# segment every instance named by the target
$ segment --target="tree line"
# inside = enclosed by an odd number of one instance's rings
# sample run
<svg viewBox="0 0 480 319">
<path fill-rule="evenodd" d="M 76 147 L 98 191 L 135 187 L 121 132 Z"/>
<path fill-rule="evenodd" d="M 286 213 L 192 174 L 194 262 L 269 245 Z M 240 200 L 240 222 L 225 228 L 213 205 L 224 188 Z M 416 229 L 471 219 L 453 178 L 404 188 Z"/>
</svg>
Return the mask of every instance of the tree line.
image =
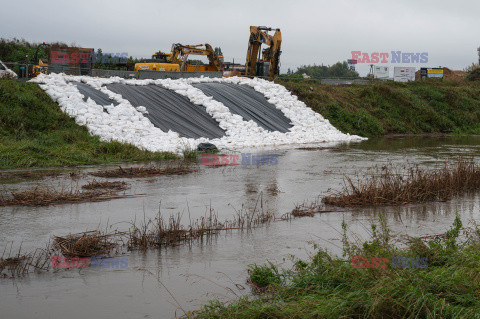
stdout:
<svg viewBox="0 0 480 319">
<path fill-rule="evenodd" d="M 298 69 L 294 72 L 289 68 L 286 75 L 292 77 L 305 75 L 314 78 L 318 79 L 323 78 L 343 78 L 347 77 L 350 78 L 354 78 L 359 77 L 358 72 L 349 69 L 349 67 L 346 61 L 338 62 L 332 65 L 307 65 L 303 65 L 297 68 Z"/>
</svg>

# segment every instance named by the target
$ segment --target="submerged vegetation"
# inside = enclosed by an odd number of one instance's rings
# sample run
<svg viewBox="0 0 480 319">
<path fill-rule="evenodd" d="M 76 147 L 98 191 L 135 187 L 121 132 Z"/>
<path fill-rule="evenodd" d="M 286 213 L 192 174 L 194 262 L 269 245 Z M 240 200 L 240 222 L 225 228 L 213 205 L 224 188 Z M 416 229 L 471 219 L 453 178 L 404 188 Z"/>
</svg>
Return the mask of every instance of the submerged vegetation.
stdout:
<svg viewBox="0 0 480 319">
<path fill-rule="evenodd" d="M 305 80 L 299 82 L 286 79 L 277 81 L 297 96 L 311 108 L 326 118 L 337 128 L 345 133 L 355 134 L 368 137 L 390 134 L 452 133 L 459 134 L 480 134 L 480 83 L 466 81 L 460 82 L 451 80 L 437 81 L 417 81 L 408 83 L 376 82 L 366 85 L 323 85 Z"/>
<path fill-rule="evenodd" d="M 450 199 L 454 196 L 470 191 L 474 191 L 480 189 L 480 165 L 472 159 L 460 158 L 453 162 L 446 162 L 441 169 L 433 170 L 420 169 L 417 165 L 401 170 L 396 170 L 390 166 L 385 166 L 365 180 L 359 179 L 355 184 L 350 177 L 344 177 L 345 183 L 344 189 L 321 199 L 325 204 L 346 207 L 364 206 L 395 205 L 433 201 L 444 201 Z"/>
<path fill-rule="evenodd" d="M 82 186 L 82 189 L 91 190 L 100 190 L 98 189 L 104 190 L 108 189 L 120 191 L 125 190 L 129 187 L 128 186 L 126 182 L 117 181 L 113 182 L 103 181 L 105 182 L 97 181 L 95 179 L 90 182 Z"/>
<path fill-rule="evenodd" d="M 103 256 L 108 256 L 113 249 L 117 247 L 117 243 L 113 240 L 112 235 L 108 234 L 103 234 L 98 231 L 89 232 L 78 234 L 70 234 L 64 237 L 56 236 L 52 248 L 61 252 L 64 257 L 80 257 Z"/>
<path fill-rule="evenodd" d="M 12 255 L 13 242 L 8 253 L 6 245 L 0 260 L 0 277 L 9 278 L 22 277 L 33 271 L 48 271 L 52 266 L 51 256 L 60 255 L 69 258 L 79 258 L 96 256 L 107 257 L 124 253 L 123 248 L 131 250 L 143 250 L 173 247 L 183 244 L 210 239 L 214 236 L 226 231 L 248 231 L 256 227 L 267 224 L 276 220 L 275 215 L 270 211 L 265 209 L 261 197 L 259 197 L 255 206 L 252 210 L 242 209 L 237 211 L 233 219 L 229 220 L 219 221 L 217 215 L 212 208 L 202 217 L 194 220 L 189 220 L 189 224 L 185 225 L 181 222 L 182 214 L 173 214 L 166 218 L 159 212 L 156 217 L 142 222 L 132 221 L 128 230 L 121 232 L 116 231 L 109 233 L 98 230 L 53 237 L 53 243 L 49 243 L 45 249 L 38 249 L 33 253 L 24 254 L 20 250 Z M 285 215 L 280 220 L 289 219 Z"/>
<path fill-rule="evenodd" d="M 128 243 L 130 247 L 145 250 L 149 248 L 158 248 L 178 245 L 182 243 L 187 243 L 196 240 L 200 240 L 207 239 L 221 232 L 236 230 L 248 230 L 275 220 L 275 216 L 271 211 L 263 210 L 263 204 L 257 211 L 257 207 L 250 211 L 243 209 L 237 212 L 234 219 L 230 220 L 219 221 L 217 215 L 211 208 L 204 216 L 194 220 L 190 220 L 190 224 L 186 226 L 181 225 L 181 214 L 171 215 L 167 220 L 160 214 L 155 218 L 138 225 L 133 221 Z"/>
<path fill-rule="evenodd" d="M 45 249 L 36 249 L 33 253 L 23 254 L 19 251 L 13 255 L 11 251 L 11 246 L 9 253 L 6 252 L 7 246 L 5 248 L 0 259 L 0 278 L 13 278 L 22 277 L 35 270 L 48 271 L 50 266 L 51 251 L 48 247 Z"/>
<path fill-rule="evenodd" d="M 280 269 L 271 263 L 251 266 L 248 281 L 257 295 L 243 297 L 236 301 L 226 304 L 215 300 L 191 316 L 198 318 L 476 318 L 480 317 L 480 286 L 478 280 L 480 273 L 480 230 L 476 227 L 464 229 L 458 215 L 451 229 L 444 234 L 428 238 L 408 238 L 403 249 L 392 244 L 390 230 L 381 216 L 379 225 L 372 225 L 370 240 L 358 243 L 349 241 L 345 222 L 343 239 L 344 257 L 334 256 L 323 250 L 319 250 L 308 260 L 294 259 L 294 266 L 289 269 Z"/>
<path fill-rule="evenodd" d="M 166 158 L 175 158 L 176 156 L 170 153 L 157 153 L 141 150 L 132 145 L 115 142 L 102 142 L 98 137 L 90 135 L 85 127 L 80 126 L 71 118 L 62 112 L 57 104 L 36 84 L 0 79 L 0 169 L 9 168 L 59 166 L 127 161 L 139 161 L 162 160 Z"/>
<path fill-rule="evenodd" d="M 111 178 L 124 178 L 147 177 L 167 175 L 183 175 L 193 173 L 199 170 L 194 165 L 194 163 L 187 161 L 177 162 L 169 163 L 164 166 L 150 164 L 145 166 L 125 168 L 120 167 L 116 169 L 112 169 L 100 170 L 96 172 L 89 174 L 96 177 Z"/>
<path fill-rule="evenodd" d="M 83 186 L 83 191 L 78 186 L 64 187 L 53 187 L 39 186 L 23 190 L 14 191 L 9 194 L 4 193 L 0 193 L 0 207 L 5 206 L 46 206 L 60 204 L 67 204 L 87 202 L 95 202 L 127 197 L 127 195 L 118 193 L 128 188 L 126 183 L 118 182 L 98 182 L 94 180 Z"/>
<path fill-rule="evenodd" d="M 248 209 L 244 206 L 239 210 L 235 210 L 234 218 L 220 221 L 217 214 L 211 207 L 202 217 L 195 219 L 190 219 L 187 224 L 182 223 L 182 214 L 172 214 L 167 217 L 159 212 L 155 218 L 132 221 L 128 230 L 124 231 L 105 232 L 100 230 L 96 230 L 62 236 L 53 236 L 53 243 L 49 243 L 45 249 L 38 249 L 33 253 L 23 254 L 20 250 L 12 255 L 12 244 L 8 253 L 6 245 L 0 260 L 0 277 L 22 277 L 33 271 L 48 271 L 51 267 L 51 257 L 59 254 L 68 258 L 78 258 L 96 256 L 109 257 L 124 253 L 124 248 L 130 250 L 143 250 L 174 247 L 183 244 L 206 241 L 222 233 L 234 231 L 248 231 L 275 221 L 288 221 L 295 217 L 310 217 L 317 213 L 328 212 L 317 207 L 308 207 L 304 204 L 298 206 L 291 212 L 278 217 L 266 207 L 261 194 L 252 209 Z M 115 182 L 99 182 L 93 181 L 86 185 L 106 184 L 103 188 L 117 188 L 113 186 L 127 186 L 123 183 Z"/>
</svg>

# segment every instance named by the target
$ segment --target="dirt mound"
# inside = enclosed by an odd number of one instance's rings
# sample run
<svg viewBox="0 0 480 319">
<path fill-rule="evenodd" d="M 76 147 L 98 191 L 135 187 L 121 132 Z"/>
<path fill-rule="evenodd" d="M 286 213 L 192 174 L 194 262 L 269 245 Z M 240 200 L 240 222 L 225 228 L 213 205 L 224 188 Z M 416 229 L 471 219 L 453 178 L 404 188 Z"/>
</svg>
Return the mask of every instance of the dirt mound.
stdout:
<svg viewBox="0 0 480 319">
<path fill-rule="evenodd" d="M 448 79 L 457 81 L 461 81 L 465 80 L 466 72 L 458 70 L 451 70 L 448 68 L 443 68 L 444 75 L 444 79 Z"/>
</svg>

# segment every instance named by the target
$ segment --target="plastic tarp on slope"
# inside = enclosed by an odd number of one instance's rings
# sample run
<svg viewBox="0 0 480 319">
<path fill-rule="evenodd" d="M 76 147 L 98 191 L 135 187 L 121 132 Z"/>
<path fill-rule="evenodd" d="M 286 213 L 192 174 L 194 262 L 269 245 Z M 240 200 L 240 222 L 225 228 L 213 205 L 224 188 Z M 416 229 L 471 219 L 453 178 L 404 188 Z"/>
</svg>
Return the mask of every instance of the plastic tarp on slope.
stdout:
<svg viewBox="0 0 480 319">
<path fill-rule="evenodd" d="M 256 91 L 251 87 L 244 85 L 238 85 L 227 83 L 200 83 L 198 84 L 193 84 L 193 86 L 203 91 L 207 96 L 211 96 L 216 100 L 223 103 L 233 114 L 237 114 L 241 116 L 247 121 L 252 120 L 261 127 L 269 131 L 278 131 L 284 133 L 288 132 L 292 125 L 289 119 L 278 109 L 272 104 L 268 102 L 264 95 Z"/>
<path fill-rule="evenodd" d="M 99 137 L 101 141 L 114 141 L 130 144 L 153 152 L 164 151 L 182 154 L 186 148 L 196 149 L 200 143 L 213 143 L 220 149 L 230 150 L 234 151 L 252 147 L 276 147 L 280 145 L 347 141 L 359 141 L 365 139 L 358 136 L 342 133 L 320 114 L 315 112 L 283 86 L 265 80 L 236 77 L 226 78 L 192 78 L 176 80 L 127 80 L 117 77 L 105 79 L 86 76 L 70 76 L 62 74 L 41 74 L 31 81 L 38 84 L 59 106 L 61 110 L 74 119 L 77 124 L 85 126 L 91 134 Z M 206 137 L 194 138 L 183 137 L 173 130 L 166 132 L 153 124 L 147 117 L 145 105 L 135 107 L 121 95 L 108 90 L 106 86 L 114 84 L 123 84 L 125 89 L 131 87 L 156 86 L 167 89 L 187 99 L 195 105 L 191 112 L 201 112 L 208 120 L 214 119 L 225 132 L 223 137 L 210 139 Z M 291 121 L 292 126 L 287 133 L 265 130 L 252 120 L 247 121 L 241 116 L 233 113 L 222 103 L 205 94 L 193 85 L 202 83 L 221 83 L 247 86 L 260 93 Z M 91 99 L 86 101 L 75 85 L 66 85 L 72 82 L 81 82 L 101 91 L 119 103 L 117 106 L 110 105 L 100 106 Z M 218 131 L 216 123 L 208 122 Z M 188 114 L 182 118 L 190 119 L 192 115 Z"/>
<path fill-rule="evenodd" d="M 144 106 L 148 112 L 145 116 L 157 127 L 166 133 L 170 130 L 176 132 L 181 136 L 189 138 L 198 138 L 202 137 L 211 138 L 220 138 L 225 135 L 225 131 L 220 128 L 218 122 L 209 115 L 202 106 L 195 105 L 186 98 L 178 94 L 171 90 L 155 85 L 137 86 L 121 84 L 110 84 L 106 86 L 108 90 L 121 95 L 135 107 Z"/>
<path fill-rule="evenodd" d="M 117 106 L 119 103 L 114 100 L 110 99 L 106 94 L 86 84 L 79 82 L 69 82 L 75 85 L 79 91 L 84 96 L 83 100 L 86 101 L 90 97 L 97 104 L 102 106 L 109 105 L 114 104 L 112 105 Z"/>
</svg>

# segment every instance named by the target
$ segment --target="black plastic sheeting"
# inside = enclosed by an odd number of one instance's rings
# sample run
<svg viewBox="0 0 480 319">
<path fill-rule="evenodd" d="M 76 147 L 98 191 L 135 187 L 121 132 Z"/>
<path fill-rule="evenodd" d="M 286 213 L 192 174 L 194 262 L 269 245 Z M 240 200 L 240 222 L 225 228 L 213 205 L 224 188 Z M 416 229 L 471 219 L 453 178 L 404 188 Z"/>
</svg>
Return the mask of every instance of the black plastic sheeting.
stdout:
<svg viewBox="0 0 480 319">
<path fill-rule="evenodd" d="M 144 106 L 149 113 L 145 115 L 155 126 L 166 132 L 171 130 L 186 138 L 198 138 L 202 137 L 211 138 L 219 138 L 225 136 L 225 131 L 219 127 L 218 122 L 209 115 L 203 106 L 194 105 L 187 98 L 176 93 L 175 92 L 157 85 L 136 86 L 121 84 L 110 84 L 105 87 L 115 93 L 120 94 L 135 107 Z"/>
<path fill-rule="evenodd" d="M 228 83 L 200 83 L 193 86 L 203 91 L 207 96 L 211 96 L 216 100 L 223 103 L 233 114 L 237 114 L 243 117 L 246 121 L 253 120 L 261 127 L 269 131 L 278 131 L 283 133 L 288 132 L 292 125 L 289 119 L 278 109 L 272 104 L 268 102 L 264 95 L 256 91 L 251 87 L 244 85 L 236 85 Z"/>
<path fill-rule="evenodd" d="M 110 99 L 106 94 L 86 84 L 78 82 L 70 82 L 75 85 L 76 85 L 77 88 L 82 95 L 84 95 L 84 101 L 87 101 L 88 97 L 89 97 L 99 105 L 103 106 L 112 104 L 116 107 L 119 103 L 114 100 Z"/>
</svg>

